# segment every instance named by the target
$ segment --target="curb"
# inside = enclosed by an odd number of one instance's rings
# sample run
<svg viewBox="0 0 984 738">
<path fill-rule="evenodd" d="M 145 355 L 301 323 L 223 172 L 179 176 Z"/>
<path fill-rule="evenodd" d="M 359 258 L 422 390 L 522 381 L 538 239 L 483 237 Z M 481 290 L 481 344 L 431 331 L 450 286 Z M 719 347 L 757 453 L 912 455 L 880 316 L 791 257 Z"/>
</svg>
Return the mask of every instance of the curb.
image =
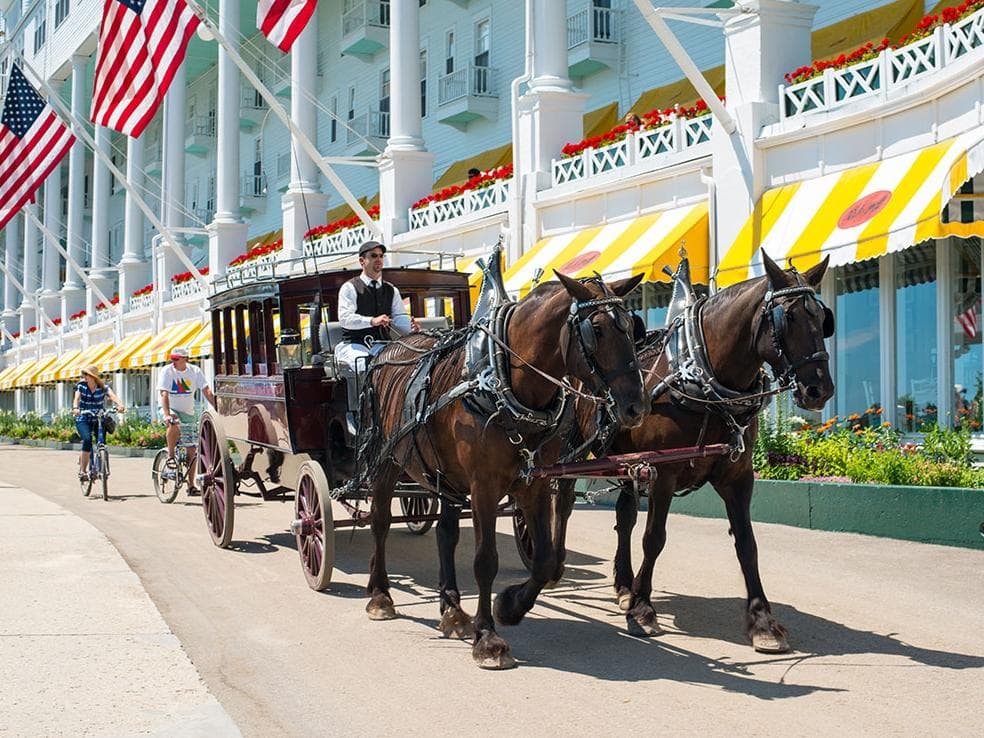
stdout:
<svg viewBox="0 0 984 738">
<path fill-rule="evenodd" d="M 0 445 L 20 445 L 39 448 L 44 448 L 56 450 L 81 451 L 82 447 L 81 443 L 64 442 L 45 439 L 27 439 L 2 437 L 0 441 Z M 154 449 L 138 447 L 129 447 L 108 445 L 107 448 L 111 456 L 142 458 L 154 458 L 160 449 Z"/>
</svg>

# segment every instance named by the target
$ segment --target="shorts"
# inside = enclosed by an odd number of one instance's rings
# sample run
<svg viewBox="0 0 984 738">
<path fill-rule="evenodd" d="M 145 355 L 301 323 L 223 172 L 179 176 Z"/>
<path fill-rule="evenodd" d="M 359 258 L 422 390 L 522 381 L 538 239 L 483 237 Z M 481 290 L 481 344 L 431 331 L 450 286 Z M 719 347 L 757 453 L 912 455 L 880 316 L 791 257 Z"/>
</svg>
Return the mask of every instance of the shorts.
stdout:
<svg viewBox="0 0 984 738">
<path fill-rule="evenodd" d="M 185 413 L 172 409 L 171 414 L 177 417 L 180 422 L 179 428 L 180 434 L 178 445 L 182 447 L 196 447 L 198 442 L 198 427 L 200 416 L 196 413 Z"/>
</svg>

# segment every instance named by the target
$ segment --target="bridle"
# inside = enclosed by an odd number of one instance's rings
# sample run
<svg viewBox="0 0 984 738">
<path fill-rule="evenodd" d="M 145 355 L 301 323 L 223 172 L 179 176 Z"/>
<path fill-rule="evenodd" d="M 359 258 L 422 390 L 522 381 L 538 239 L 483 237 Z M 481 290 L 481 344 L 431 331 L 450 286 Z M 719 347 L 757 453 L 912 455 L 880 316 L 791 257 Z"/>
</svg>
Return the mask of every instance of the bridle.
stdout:
<svg viewBox="0 0 984 738">
<path fill-rule="evenodd" d="M 597 356 L 599 347 L 592 320 L 595 315 L 604 312 L 610 316 L 617 329 L 625 333 L 634 344 L 633 332 L 634 324 L 630 313 L 625 307 L 622 298 L 610 293 L 607 296 L 584 301 L 572 300 L 568 318 L 568 339 L 563 356 L 566 365 L 575 338 L 581 355 L 592 376 L 596 376 L 608 396 L 607 401 L 611 403 L 611 385 L 614 380 L 623 375 L 641 371 L 636 355 L 626 365 L 607 371 L 598 364 Z M 595 391 L 603 388 L 595 382 Z"/>
<path fill-rule="evenodd" d="M 763 325 L 767 320 L 770 326 L 771 340 L 778 366 L 773 365 L 773 370 L 776 374 L 777 383 L 782 387 L 790 386 L 797 380 L 796 371 L 806 364 L 829 361 L 829 353 L 825 350 L 816 351 L 795 361 L 791 361 L 786 341 L 788 326 L 786 314 L 786 307 L 791 301 L 785 303 L 778 301 L 783 298 L 797 298 L 802 296 L 805 302 L 812 299 L 820 308 L 823 315 L 822 334 L 824 339 L 831 337 L 834 332 L 834 319 L 832 311 L 822 302 L 813 288 L 805 284 L 774 290 L 770 288 L 765 295 L 762 309 Z"/>
</svg>

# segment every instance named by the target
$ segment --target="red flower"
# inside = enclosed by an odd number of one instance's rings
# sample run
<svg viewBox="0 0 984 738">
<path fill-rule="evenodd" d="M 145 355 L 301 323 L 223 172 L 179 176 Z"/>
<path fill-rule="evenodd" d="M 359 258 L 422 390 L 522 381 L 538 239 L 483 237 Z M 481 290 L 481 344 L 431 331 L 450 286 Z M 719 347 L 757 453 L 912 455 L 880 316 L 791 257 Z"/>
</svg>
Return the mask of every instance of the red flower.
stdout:
<svg viewBox="0 0 984 738">
<path fill-rule="evenodd" d="M 453 185 L 431 194 L 419 200 L 412 205 L 411 209 L 423 208 L 433 202 L 438 202 L 450 199 L 472 190 L 483 189 L 490 186 L 498 181 L 511 178 L 513 174 L 513 164 L 508 164 L 478 175 L 470 179 L 464 185 Z"/>
<path fill-rule="evenodd" d="M 27 329 L 27 334 L 32 334 L 36 332 L 38 330 L 36 325 Z"/>
<path fill-rule="evenodd" d="M 155 286 L 151 283 L 131 293 L 131 297 L 140 297 L 152 293 Z"/>
<path fill-rule="evenodd" d="M 21 335 L 20 331 L 18 331 L 13 333 L 12 332 L 11 337 L 14 339 L 18 339 Z"/>
<path fill-rule="evenodd" d="M 62 318 L 59 317 L 52 319 L 51 323 L 55 326 L 60 326 L 62 322 Z"/>
<path fill-rule="evenodd" d="M 314 227 L 304 234 L 304 239 L 316 239 L 349 228 L 357 226 L 361 223 L 361 219 L 357 215 L 353 215 L 346 218 L 340 219 L 328 224 Z M 379 218 L 380 208 L 378 204 L 367 209 L 367 213 L 371 219 L 375 220 Z"/>
<path fill-rule="evenodd" d="M 72 321 L 86 317 L 87 311 L 83 309 L 75 313 L 70 316 L 70 320 Z"/>
</svg>

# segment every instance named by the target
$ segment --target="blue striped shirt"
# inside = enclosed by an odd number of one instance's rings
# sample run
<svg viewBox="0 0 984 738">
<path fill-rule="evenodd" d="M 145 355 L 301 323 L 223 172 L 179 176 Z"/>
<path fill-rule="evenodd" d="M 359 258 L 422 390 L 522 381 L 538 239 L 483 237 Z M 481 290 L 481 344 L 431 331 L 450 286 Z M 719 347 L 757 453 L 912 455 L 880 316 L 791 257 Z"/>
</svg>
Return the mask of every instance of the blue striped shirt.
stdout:
<svg viewBox="0 0 984 738">
<path fill-rule="evenodd" d="M 109 386 L 107 385 L 91 390 L 84 379 L 77 384 L 76 389 L 80 395 L 80 399 L 79 408 L 81 412 L 89 411 L 96 412 L 104 408 Z"/>
</svg>

